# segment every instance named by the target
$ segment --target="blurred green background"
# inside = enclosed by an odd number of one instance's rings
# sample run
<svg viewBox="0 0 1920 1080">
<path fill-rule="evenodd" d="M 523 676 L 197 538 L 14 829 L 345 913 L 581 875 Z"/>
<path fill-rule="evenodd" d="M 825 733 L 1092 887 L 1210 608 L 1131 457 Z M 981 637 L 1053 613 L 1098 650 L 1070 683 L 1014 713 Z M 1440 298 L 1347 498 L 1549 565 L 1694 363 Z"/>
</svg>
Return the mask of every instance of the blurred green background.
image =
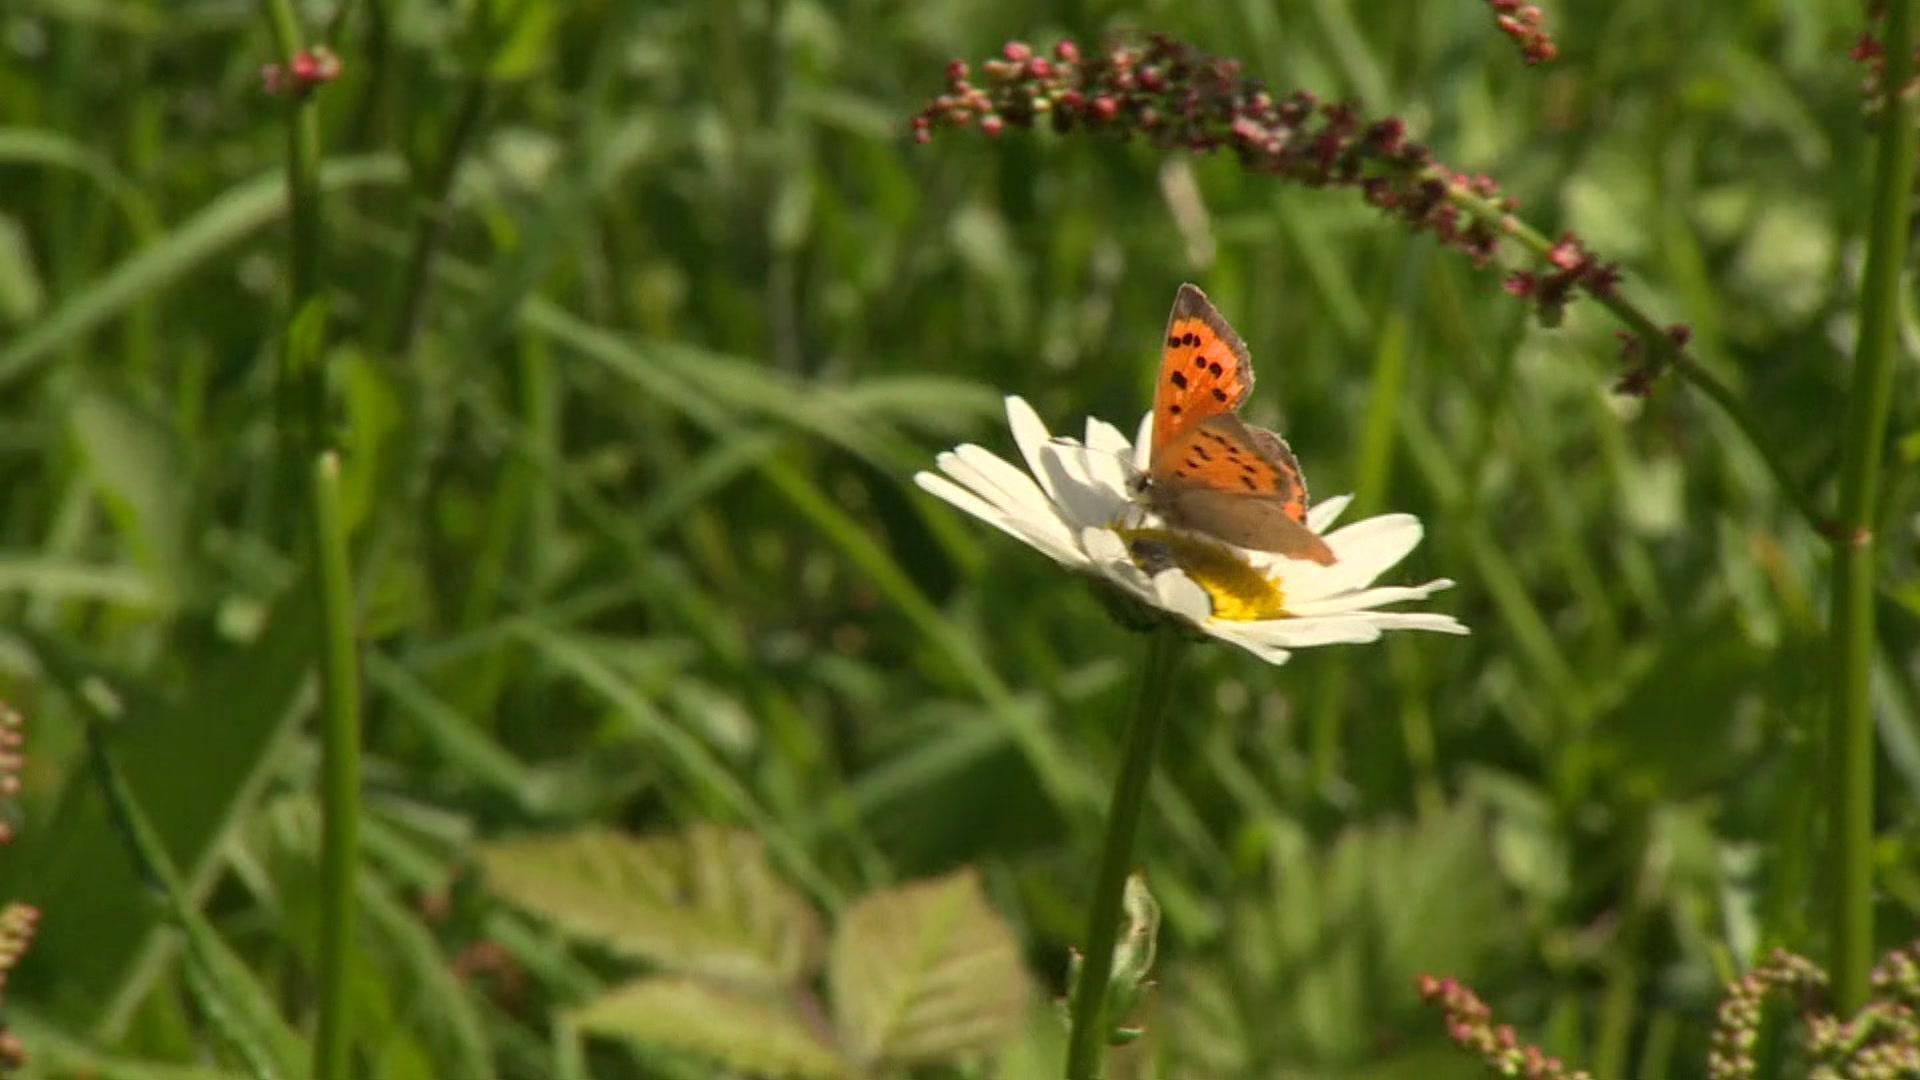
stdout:
<svg viewBox="0 0 1920 1080">
<path fill-rule="evenodd" d="M 958 440 L 1009 452 L 1000 395 L 1023 394 L 1058 431 L 1096 414 L 1129 429 L 1146 406 L 1157 342 L 1176 285 L 1199 282 L 1248 341 L 1261 372 L 1249 418 L 1287 432 L 1315 490 L 1422 516 L 1428 539 L 1390 580 L 1458 579 L 1436 602 L 1475 634 L 1306 651 L 1278 669 L 1222 647 L 1190 654 L 1138 856 L 1166 911 L 1151 1034 L 1127 1068 L 1178 1077 L 1477 1076 L 1413 992 L 1420 971 L 1465 977 L 1530 1037 L 1604 1077 L 1699 1077 L 1719 985 L 1770 945 L 1821 954 L 1819 823 L 1826 550 L 1712 403 L 1668 381 L 1647 401 L 1617 397 L 1615 324 L 1590 302 L 1543 330 L 1483 271 L 1339 193 L 1292 189 L 1233 164 L 1051 135 L 905 137 L 950 58 L 1154 29 L 1242 60 L 1249 75 L 1400 116 L 1447 164 L 1497 177 L 1537 228 L 1578 230 L 1657 319 L 1691 324 L 1700 360 L 1744 393 L 1810 498 L 1829 506 L 1866 211 L 1858 2 L 1548 4 L 1560 60 L 1528 69 L 1479 0 L 1252 0 L 1222 4 L 966 1 L 306 4 L 345 72 L 320 91 L 333 375 L 365 635 L 366 773 L 358 1039 L 369 1076 L 716 1076 L 698 1053 L 556 1036 L 558 1017 L 632 970 L 488 898 L 471 866 L 487 841 L 598 824 L 660 835 L 709 821 L 745 827 L 830 926 L 861 893 L 972 865 L 1039 989 L 1005 1053 L 919 1067 L 918 1076 L 1054 1076 L 1066 951 L 1080 939 L 1125 698 L 1144 645 L 1053 564 L 911 488 L 910 475 Z M 83 739 L 97 724 L 223 945 L 296 1029 L 310 1023 L 317 749 L 298 506 L 282 472 L 273 361 L 286 291 L 285 104 L 260 89 L 272 52 L 259 10 L 231 0 L 14 0 L 0 9 L 0 694 L 30 718 L 21 839 L 0 860 L 0 890 L 44 907 L 42 938 L 7 988 L 10 1018 L 49 1075 L 248 1075 L 184 975 L 177 939 L 107 816 Z M 1879 934 L 1892 947 L 1920 926 L 1920 369 L 1900 357 L 1883 535 Z M 415 290 L 408 272 L 423 235 L 437 245 Z"/>
</svg>

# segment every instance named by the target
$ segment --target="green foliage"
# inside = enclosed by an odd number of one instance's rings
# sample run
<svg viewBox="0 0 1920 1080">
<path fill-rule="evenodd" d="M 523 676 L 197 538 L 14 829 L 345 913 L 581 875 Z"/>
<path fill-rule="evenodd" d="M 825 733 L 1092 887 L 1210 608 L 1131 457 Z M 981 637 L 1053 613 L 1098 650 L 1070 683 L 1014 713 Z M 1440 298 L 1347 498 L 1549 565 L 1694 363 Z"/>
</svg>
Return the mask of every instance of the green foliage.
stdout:
<svg viewBox="0 0 1920 1080">
<path fill-rule="evenodd" d="M 683 1051 L 722 1063 L 731 1070 L 754 1076 L 831 1080 L 850 1074 L 837 1053 L 813 1034 L 797 1015 L 764 998 L 688 979 L 663 977 L 640 979 L 624 984 L 567 1015 L 569 1022 L 585 1033 L 630 1040 L 643 1046 Z"/>
<path fill-rule="evenodd" d="M 1016 938 L 989 904 L 972 870 L 868 894 L 850 906 L 836 926 L 827 964 L 835 1030 L 814 1030 L 802 1017 L 813 1000 L 807 983 L 819 974 L 821 929 L 810 905 L 778 879 L 751 833 L 702 824 L 675 835 L 629 838 L 601 829 L 488 844 L 480 853 L 489 884 L 499 894 L 576 935 L 673 973 L 627 982 L 568 1014 L 580 1031 L 703 1055 L 755 1075 L 811 1077 L 868 1074 L 874 1069 L 940 1062 L 999 1048 L 1018 1027 L 1028 1004 L 1028 982 Z"/>
<path fill-rule="evenodd" d="M 778 878 L 766 859 L 761 841 L 748 832 L 701 825 L 683 833 L 636 839 L 600 828 L 554 837 L 533 837 L 496 842 L 481 849 L 481 857 L 490 886 L 504 897 L 574 934 L 667 969 L 768 990 L 786 987 L 815 968 L 822 945 L 818 917 L 804 898 Z"/>
<path fill-rule="evenodd" d="M 996 1047 L 1014 1030 L 1027 1006 L 1027 981 L 1018 943 L 1002 919 L 989 907 L 975 872 L 963 871 L 945 877 L 872 893 L 855 902 L 836 926 L 828 970 L 836 1020 L 849 1053 L 860 1066 L 921 1064 Z"/>
<path fill-rule="evenodd" d="M 1614 320 L 1584 300 L 1545 331 L 1482 270 L 1340 192 L 1289 188 L 1211 158 L 1018 131 L 911 144 L 906 119 L 942 89 L 948 59 L 1138 28 L 1238 57 L 1247 75 L 1397 116 L 1449 166 L 1494 176 L 1545 236 L 1577 229 L 1657 321 L 1690 324 L 1697 356 L 1747 404 L 1800 499 L 1831 512 L 1859 307 L 1868 175 L 1854 1 L 1543 4 L 1560 58 L 1526 68 L 1481 0 L 1077 4 L 466 0 L 295 5 L 343 66 L 311 99 L 322 147 L 321 302 L 366 681 L 356 1065 L 367 1075 L 706 1079 L 730 1068 L 689 1042 L 574 1040 L 564 1020 L 633 986 L 698 987 L 706 1001 L 661 1036 L 752 1014 L 859 1067 L 835 965 L 844 926 L 896 889 L 957 919 L 987 894 L 1048 1002 L 1063 993 L 1070 949 L 1080 945 L 1137 638 L 1041 557 L 919 495 L 909 477 L 955 442 L 1011 453 L 999 401 L 1017 392 L 1064 434 L 1089 414 L 1132 427 L 1174 287 L 1199 282 L 1247 339 L 1260 374 L 1248 419 L 1285 431 L 1315 492 L 1422 517 L 1427 540 L 1388 583 L 1455 578 L 1433 602 L 1473 627 L 1472 638 L 1303 651 L 1278 670 L 1197 648 L 1181 673 L 1136 852 L 1161 908 L 1158 955 L 1115 1075 L 1394 1077 L 1477 1076 L 1415 999 L 1415 972 L 1468 979 L 1523 1036 L 1597 1076 L 1700 1080 L 1720 986 L 1779 944 L 1823 962 L 1827 542 L 1715 404 L 1677 382 L 1621 398 Z M 301 443 L 275 387 L 287 281 L 286 108 L 259 87 L 273 48 L 251 4 L 0 2 L 0 692 L 33 726 L 0 894 L 44 909 L 37 942 L 7 983 L 7 1009 L 43 1074 L 246 1075 L 167 909 L 141 879 L 87 761 L 83 732 L 99 724 L 198 924 L 231 962 L 212 975 L 302 1037 L 315 1029 L 315 612 L 281 447 Z M 1873 891 L 1879 953 L 1920 933 L 1920 379 L 1900 339 L 1879 499 Z M 900 1031 L 860 1029 L 877 1071 L 1054 1077 L 1064 1050 L 1054 1009 L 1004 1002 L 993 1066 L 899 1064 Z M 540 863 L 496 905 L 459 872 L 471 855 L 523 846 Z M 912 936 L 877 1016 L 911 1014 L 945 939 Z"/>
</svg>

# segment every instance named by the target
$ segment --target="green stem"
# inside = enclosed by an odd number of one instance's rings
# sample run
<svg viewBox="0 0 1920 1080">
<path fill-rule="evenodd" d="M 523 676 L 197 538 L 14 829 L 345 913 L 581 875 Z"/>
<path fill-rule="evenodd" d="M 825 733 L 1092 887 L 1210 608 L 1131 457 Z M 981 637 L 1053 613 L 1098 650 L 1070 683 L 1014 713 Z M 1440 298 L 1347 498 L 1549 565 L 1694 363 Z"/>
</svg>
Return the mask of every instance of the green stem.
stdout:
<svg viewBox="0 0 1920 1080">
<path fill-rule="evenodd" d="M 307 477 L 309 545 L 314 564 L 319 616 L 322 744 L 320 933 L 317 953 L 318 1019 L 312 1074 L 321 1080 L 344 1080 L 350 1073 L 350 963 L 352 958 L 359 803 L 359 690 L 354 628 L 354 594 L 339 494 L 339 462 L 330 446 L 325 370 L 327 323 L 321 277 L 320 128 L 313 88 L 290 100 L 288 159 L 290 298 L 281 354 L 281 393 L 297 396 L 309 466 Z M 280 63 L 287 64 L 305 46 L 293 0 L 261 0 Z"/>
<path fill-rule="evenodd" d="M 1851 1015 L 1866 1002 L 1873 946 L 1872 894 L 1873 722 L 1869 689 L 1874 640 L 1874 512 L 1888 423 L 1900 309 L 1900 279 L 1906 256 L 1916 146 L 1913 110 L 1904 91 L 1912 72 L 1913 37 L 1910 0 L 1891 0 L 1886 6 L 1884 102 L 1880 116 L 1855 363 L 1842 433 L 1844 441 L 1838 513 L 1831 531 L 1836 574 L 1831 596 L 1832 693 L 1829 740 L 1829 846 L 1832 859 L 1829 960 L 1836 1009 L 1841 1016 Z"/>
<path fill-rule="evenodd" d="M 1778 487 L 1810 527 L 1820 530 L 1825 520 L 1807 494 L 1795 480 L 1776 450 L 1779 440 L 1767 437 L 1761 424 L 1744 401 L 1718 377 L 1672 343 L 1665 331 L 1645 312 L 1616 289 L 1593 297 L 1629 328 L 1651 356 L 1714 401 L 1741 432 L 1751 448 L 1759 455 Z M 1490 225 L 1544 259 L 1555 245 L 1551 239 L 1510 214 L 1497 203 L 1456 184 L 1447 183 L 1447 198 L 1452 204 Z"/>
<path fill-rule="evenodd" d="M 1154 755 L 1172 682 L 1172 676 L 1182 646 L 1181 631 L 1168 622 L 1155 629 L 1126 733 L 1121 770 L 1113 791 L 1104 846 L 1097 877 L 1081 971 L 1072 990 L 1067 1080 L 1091 1080 L 1100 1074 L 1108 1023 L 1105 1007 L 1122 912 L 1123 890 L 1132 865 L 1132 850 L 1146 796 Z"/>
<path fill-rule="evenodd" d="M 319 118 L 313 94 L 295 94 L 289 98 L 287 169 L 290 240 L 289 244 L 291 312 L 297 317 L 289 320 L 289 337 L 281 356 L 281 389 L 284 394 L 297 395 L 302 405 L 309 448 L 317 448 L 323 427 L 323 405 L 317 355 L 305 355 L 309 350 L 296 347 L 291 335 L 308 300 L 318 293 L 321 260 L 319 178 L 321 155 Z M 302 31 L 291 0 L 261 0 L 279 63 L 286 68 L 304 47 Z"/>
<path fill-rule="evenodd" d="M 360 733 L 358 660 L 355 637 L 353 584 L 349 568 L 346 532 L 339 502 L 339 464 L 335 454 L 327 450 L 314 460 L 312 482 L 312 515 L 322 623 L 322 845 L 321 856 L 320 1007 L 314 1076 L 333 1080 L 349 1075 L 349 973 L 352 953 L 360 787 L 359 750 Z"/>
</svg>

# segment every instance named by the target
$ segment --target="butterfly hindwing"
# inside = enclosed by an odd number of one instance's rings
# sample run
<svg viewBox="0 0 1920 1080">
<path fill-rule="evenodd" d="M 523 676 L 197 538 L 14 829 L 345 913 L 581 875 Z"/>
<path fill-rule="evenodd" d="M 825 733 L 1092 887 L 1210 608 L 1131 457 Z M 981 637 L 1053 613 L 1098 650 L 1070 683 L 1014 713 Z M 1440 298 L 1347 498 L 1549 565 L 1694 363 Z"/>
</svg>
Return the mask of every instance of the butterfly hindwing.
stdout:
<svg viewBox="0 0 1920 1080">
<path fill-rule="evenodd" d="M 1241 547 L 1275 552 L 1328 565 L 1335 557 L 1319 536 L 1306 526 L 1307 491 L 1294 455 L 1278 435 L 1250 426 L 1231 414 L 1210 418 L 1177 437 L 1161 454 L 1150 489 L 1152 506 L 1171 523 Z"/>
<path fill-rule="evenodd" d="M 1152 464 L 1153 484 L 1171 490 L 1199 487 L 1231 496 L 1272 498 L 1279 501 L 1292 521 L 1304 523 L 1307 509 L 1307 490 L 1297 460 L 1285 442 L 1277 434 L 1248 425 L 1231 413 L 1207 419 L 1181 432 L 1172 442 L 1159 449 Z"/>
<path fill-rule="evenodd" d="M 1271 552 L 1330 566 L 1337 560 L 1323 539 L 1306 525 L 1291 516 L 1284 501 L 1272 496 L 1236 495 L 1202 487 L 1190 487 L 1167 492 L 1155 501 L 1160 513 L 1169 523 L 1240 547 Z"/>
</svg>

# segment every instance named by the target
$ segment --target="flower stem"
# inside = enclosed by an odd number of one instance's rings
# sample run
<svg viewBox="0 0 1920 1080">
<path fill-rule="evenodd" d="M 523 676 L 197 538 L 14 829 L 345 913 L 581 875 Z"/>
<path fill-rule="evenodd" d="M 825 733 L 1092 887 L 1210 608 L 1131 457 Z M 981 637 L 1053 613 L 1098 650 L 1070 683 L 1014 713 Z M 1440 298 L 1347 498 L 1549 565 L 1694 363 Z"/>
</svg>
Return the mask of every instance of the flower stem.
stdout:
<svg viewBox="0 0 1920 1080">
<path fill-rule="evenodd" d="M 1072 989 L 1067 1080 L 1092 1080 L 1100 1074 L 1107 1034 L 1107 992 L 1121 920 L 1123 891 L 1131 866 L 1134 840 L 1147 795 L 1147 787 L 1177 660 L 1183 646 L 1180 630 L 1166 621 L 1154 630 L 1125 737 L 1121 770 L 1114 787 L 1079 979 Z"/>
<path fill-rule="evenodd" d="M 301 432 L 287 444 L 300 446 L 309 468 L 305 469 L 307 538 L 318 601 L 322 740 L 320 927 L 317 956 L 318 1018 L 312 1075 L 320 1080 L 343 1080 L 351 1073 L 350 966 L 352 957 L 359 800 L 359 690 L 354 628 L 354 600 L 345 524 L 339 501 L 339 462 L 330 446 L 326 373 L 327 308 L 322 282 L 322 212 L 319 183 L 321 151 L 317 96 L 310 87 L 290 95 L 287 175 L 291 266 L 288 312 L 281 345 L 280 390 L 297 401 Z M 261 0 L 279 63 L 289 66 L 305 45 L 293 0 Z"/>
<path fill-rule="evenodd" d="M 358 662 L 354 631 L 354 600 L 345 529 L 339 502 L 339 464 L 335 453 L 326 450 L 314 460 L 311 491 L 316 579 L 321 596 L 322 780 L 321 920 L 319 957 L 320 1009 L 314 1076 L 328 1080 L 350 1075 L 349 972 L 353 948 L 357 854 L 358 801 L 360 796 Z"/>
<path fill-rule="evenodd" d="M 1844 442 L 1839 507 L 1831 530 L 1836 574 L 1831 595 L 1832 699 L 1828 742 L 1831 875 L 1830 964 L 1835 1011 L 1845 1017 L 1866 1003 L 1873 946 L 1872 891 L 1873 724 L 1869 687 L 1874 640 L 1874 511 L 1888 423 L 1900 307 L 1900 279 L 1906 256 L 1916 145 L 1913 109 L 1904 90 L 1912 72 L 1913 37 L 1910 0 L 1892 0 L 1886 5 L 1885 86 L 1890 88 L 1880 115 L 1855 363 L 1842 433 Z"/>
</svg>

